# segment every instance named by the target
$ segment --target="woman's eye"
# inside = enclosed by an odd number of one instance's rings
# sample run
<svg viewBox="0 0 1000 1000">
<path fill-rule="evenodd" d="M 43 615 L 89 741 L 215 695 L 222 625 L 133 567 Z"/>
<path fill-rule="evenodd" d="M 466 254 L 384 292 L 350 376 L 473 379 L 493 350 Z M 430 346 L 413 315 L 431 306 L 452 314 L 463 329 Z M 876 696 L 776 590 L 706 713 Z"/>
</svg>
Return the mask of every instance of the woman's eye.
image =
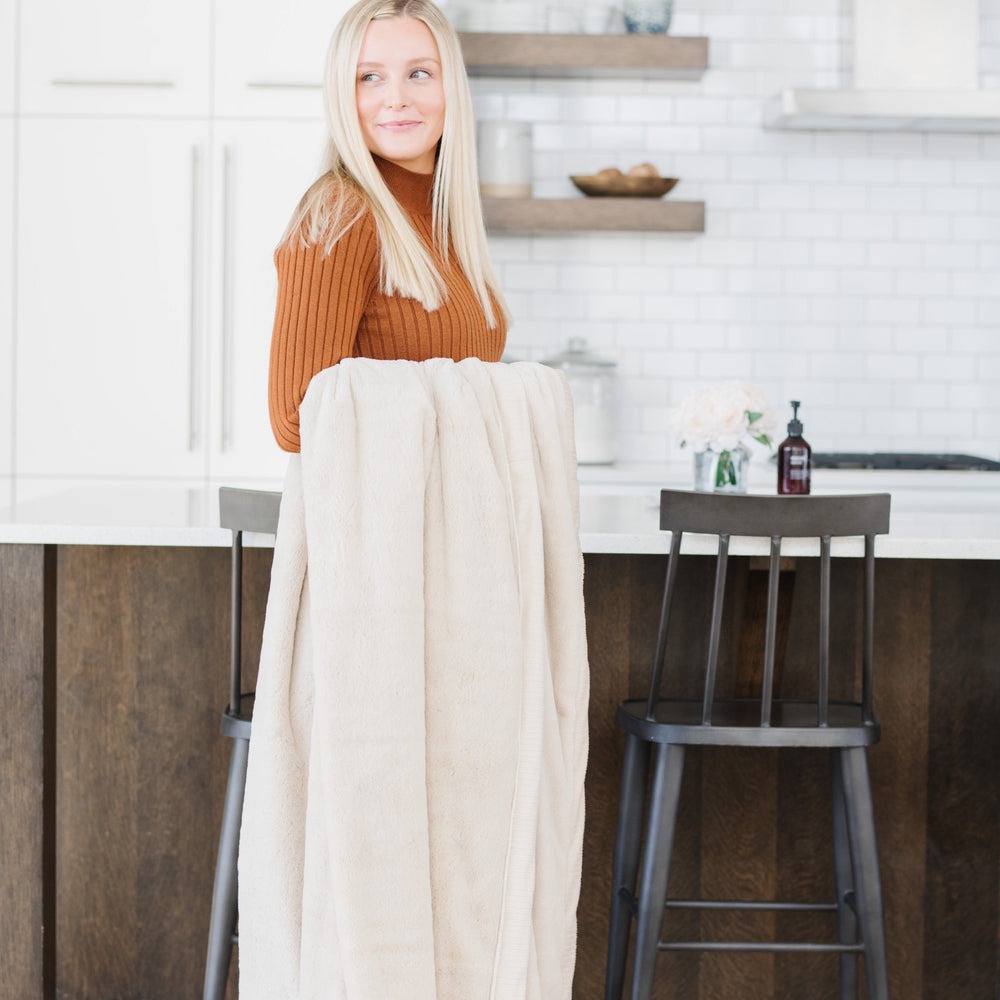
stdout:
<svg viewBox="0 0 1000 1000">
<path fill-rule="evenodd" d="M 411 72 L 411 78 L 418 79 L 426 79 L 430 78 L 430 73 L 423 69 L 417 69 Z"/>
<path fill-rule="evenodd" d="M 359 79 L 360 82 L 365 83 L 373 82 L 378 80 L 378 73 L 373 72 L 362 73 Z"/>
</svg>

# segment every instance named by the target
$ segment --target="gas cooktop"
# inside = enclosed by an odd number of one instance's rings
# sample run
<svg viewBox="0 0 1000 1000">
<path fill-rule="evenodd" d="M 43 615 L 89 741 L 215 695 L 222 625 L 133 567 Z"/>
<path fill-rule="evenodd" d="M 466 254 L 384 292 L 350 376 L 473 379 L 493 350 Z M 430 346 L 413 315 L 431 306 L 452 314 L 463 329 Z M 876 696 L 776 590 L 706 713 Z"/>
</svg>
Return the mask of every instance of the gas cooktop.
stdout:
<svg viewBox="0 0 1000 1000">
<path fill-rule="evenodd" d="M 945 454 L 890 452 L 856 453 L 839 452 L 822 453 L 814 452 L 812 456 L 813 467 L 821 469 L 930 470 L 967 471 L 1000 471 L 1000 461 L 970 455 L 950 453 Z"/>
</svg>

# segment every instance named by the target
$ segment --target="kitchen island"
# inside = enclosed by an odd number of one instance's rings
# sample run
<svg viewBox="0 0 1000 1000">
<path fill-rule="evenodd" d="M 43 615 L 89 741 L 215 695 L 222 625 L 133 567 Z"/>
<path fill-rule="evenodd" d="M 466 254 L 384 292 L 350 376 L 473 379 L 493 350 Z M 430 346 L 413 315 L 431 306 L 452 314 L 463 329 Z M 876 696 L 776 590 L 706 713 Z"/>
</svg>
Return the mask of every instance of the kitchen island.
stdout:
<svg viewBox="0 0 1000 1000">
<path fill-rule="evenodd" d="M 216 491 L 197 484 L 167 483 L 156 487 L 33 489 L 34 498 L 0 514 L 0 689 L 4 716 L 0 749 L 0 873 L 6 905 L 0 917 L 0 997 L 142 998 L 170 1000 L 198 996 L 228 748 L 216 725 L 226 694 L 230 533 L 218 527 Z M 893 496 L 892 532 L 877 544 L 876 700 L 884 741 L 870 754 L 886 904 L 893 995 L 902 998 L 997 997 L 1000 890 L 1000 735 L 1000 479 L 996 473 L 820 471 L 814 473 L 814 492 L 889 491 Z M 616 701 L 640 688 L 646 675 L 668 538 L 657 529 L 658 488 L 688 486 L 688 467 L 581 469 L 581 522 L 592 690 L 588 807 L 575 998 L 600 996 L 620 741 L 613 718 Z M 826 885 L 827 785 L 823 762 L 783 756 L 724 763 L 708 752 L 688 770 L 685 787 L 685 830 L 678 833 L 676 885 L 711 892 L 742 862 L 741 886 L 780 897 Z M 662 996 L 705 997 L 836 997 L 835 958 L 754 956 L 664 956 L 659 980 Z M 249 537 L 246 558 L 246 666 L 254 674 L 271 557 L 270 539 Z M 805 805 L 804 818 L 778 828 L 778 803 Z M 743 823 L 718 809 L 744 800 L 756 806 Z M 763 914 L 742 919 L 748 933 L 786 918 Z M 772 483 L 763 466 L 750 489 L 768 491 Z M 707 542 L 693 538 L 684 552 L 697 559 Z M 808 869 L 817 856 L 822 870 L 817 883 Z"/>
</svg>

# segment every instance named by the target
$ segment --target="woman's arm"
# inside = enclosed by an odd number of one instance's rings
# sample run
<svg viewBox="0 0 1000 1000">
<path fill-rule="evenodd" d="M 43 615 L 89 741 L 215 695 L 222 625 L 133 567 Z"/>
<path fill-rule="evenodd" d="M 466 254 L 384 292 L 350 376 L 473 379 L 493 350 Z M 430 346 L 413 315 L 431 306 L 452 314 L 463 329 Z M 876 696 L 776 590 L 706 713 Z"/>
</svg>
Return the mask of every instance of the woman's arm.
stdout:
<svg viewBox="0 0 1000 1000">
<path fill-rule="evenodd" d="M 277 301 L 271 347 L 269 378 L 269 407 L 271 424 L 276 440 L 284 451 L 299 452 L 299 405 L 314 374 L 353 354 L 359 324 L 371 295 L 378 289 L 379 263 L 377 236 L 370 216 L 365 216 L 348 229 L 328 255 L 322 246 L 301 247 L 282 245 L 275 254 L 278 282 Z"/>
</svg>

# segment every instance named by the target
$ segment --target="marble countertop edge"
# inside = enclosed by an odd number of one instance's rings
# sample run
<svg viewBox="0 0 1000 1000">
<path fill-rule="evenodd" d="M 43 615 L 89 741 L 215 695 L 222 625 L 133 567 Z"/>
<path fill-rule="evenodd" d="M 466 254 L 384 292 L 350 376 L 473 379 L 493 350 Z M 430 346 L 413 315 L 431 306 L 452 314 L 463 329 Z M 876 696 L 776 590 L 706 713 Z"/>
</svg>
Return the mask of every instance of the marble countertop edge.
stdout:
<svg viewBox="0 0 1000 1000">
<path fill-rule="evenodd" d="M 229 531 L 218 526 L 218 488 L 224 484 L 278 490 L 281 482 L 259 480 L 251 483 L 162 481 L 155 483 L 52 480 L 27 484 L 15 505 L 0 510 L 0 544 L 227 547 L 232 539 Z M 880 558 L 1000 559 L 1000 473 L 832 471 L 814 472 L 814 493 L 889 492 L 894 499 L 890 535 L 878 538 L 875 551 Z M 690 488 L 689 466 L 623 465 L 611 467 L 580 467 L 580 540 L 584 553 L 661 555 L 667 551 L 670 536 L 657 527 L 660 488 Z M 750 482 L 750 492 L 774 492 L 768 469 L 763 464 Z M 696 553 L 714 550 L 712 538 L 686 538 L 683 551 Z M 273 537 L 246 535 L 246 546 L 273 546 Z M 766 554 L 745 548 L 734 538 L 734 554 Z M 859 542 L 837 553 L 861 552 Z M 795 542 L 788 542 L 785 550 L 793 555 Z"/>
</svg>

